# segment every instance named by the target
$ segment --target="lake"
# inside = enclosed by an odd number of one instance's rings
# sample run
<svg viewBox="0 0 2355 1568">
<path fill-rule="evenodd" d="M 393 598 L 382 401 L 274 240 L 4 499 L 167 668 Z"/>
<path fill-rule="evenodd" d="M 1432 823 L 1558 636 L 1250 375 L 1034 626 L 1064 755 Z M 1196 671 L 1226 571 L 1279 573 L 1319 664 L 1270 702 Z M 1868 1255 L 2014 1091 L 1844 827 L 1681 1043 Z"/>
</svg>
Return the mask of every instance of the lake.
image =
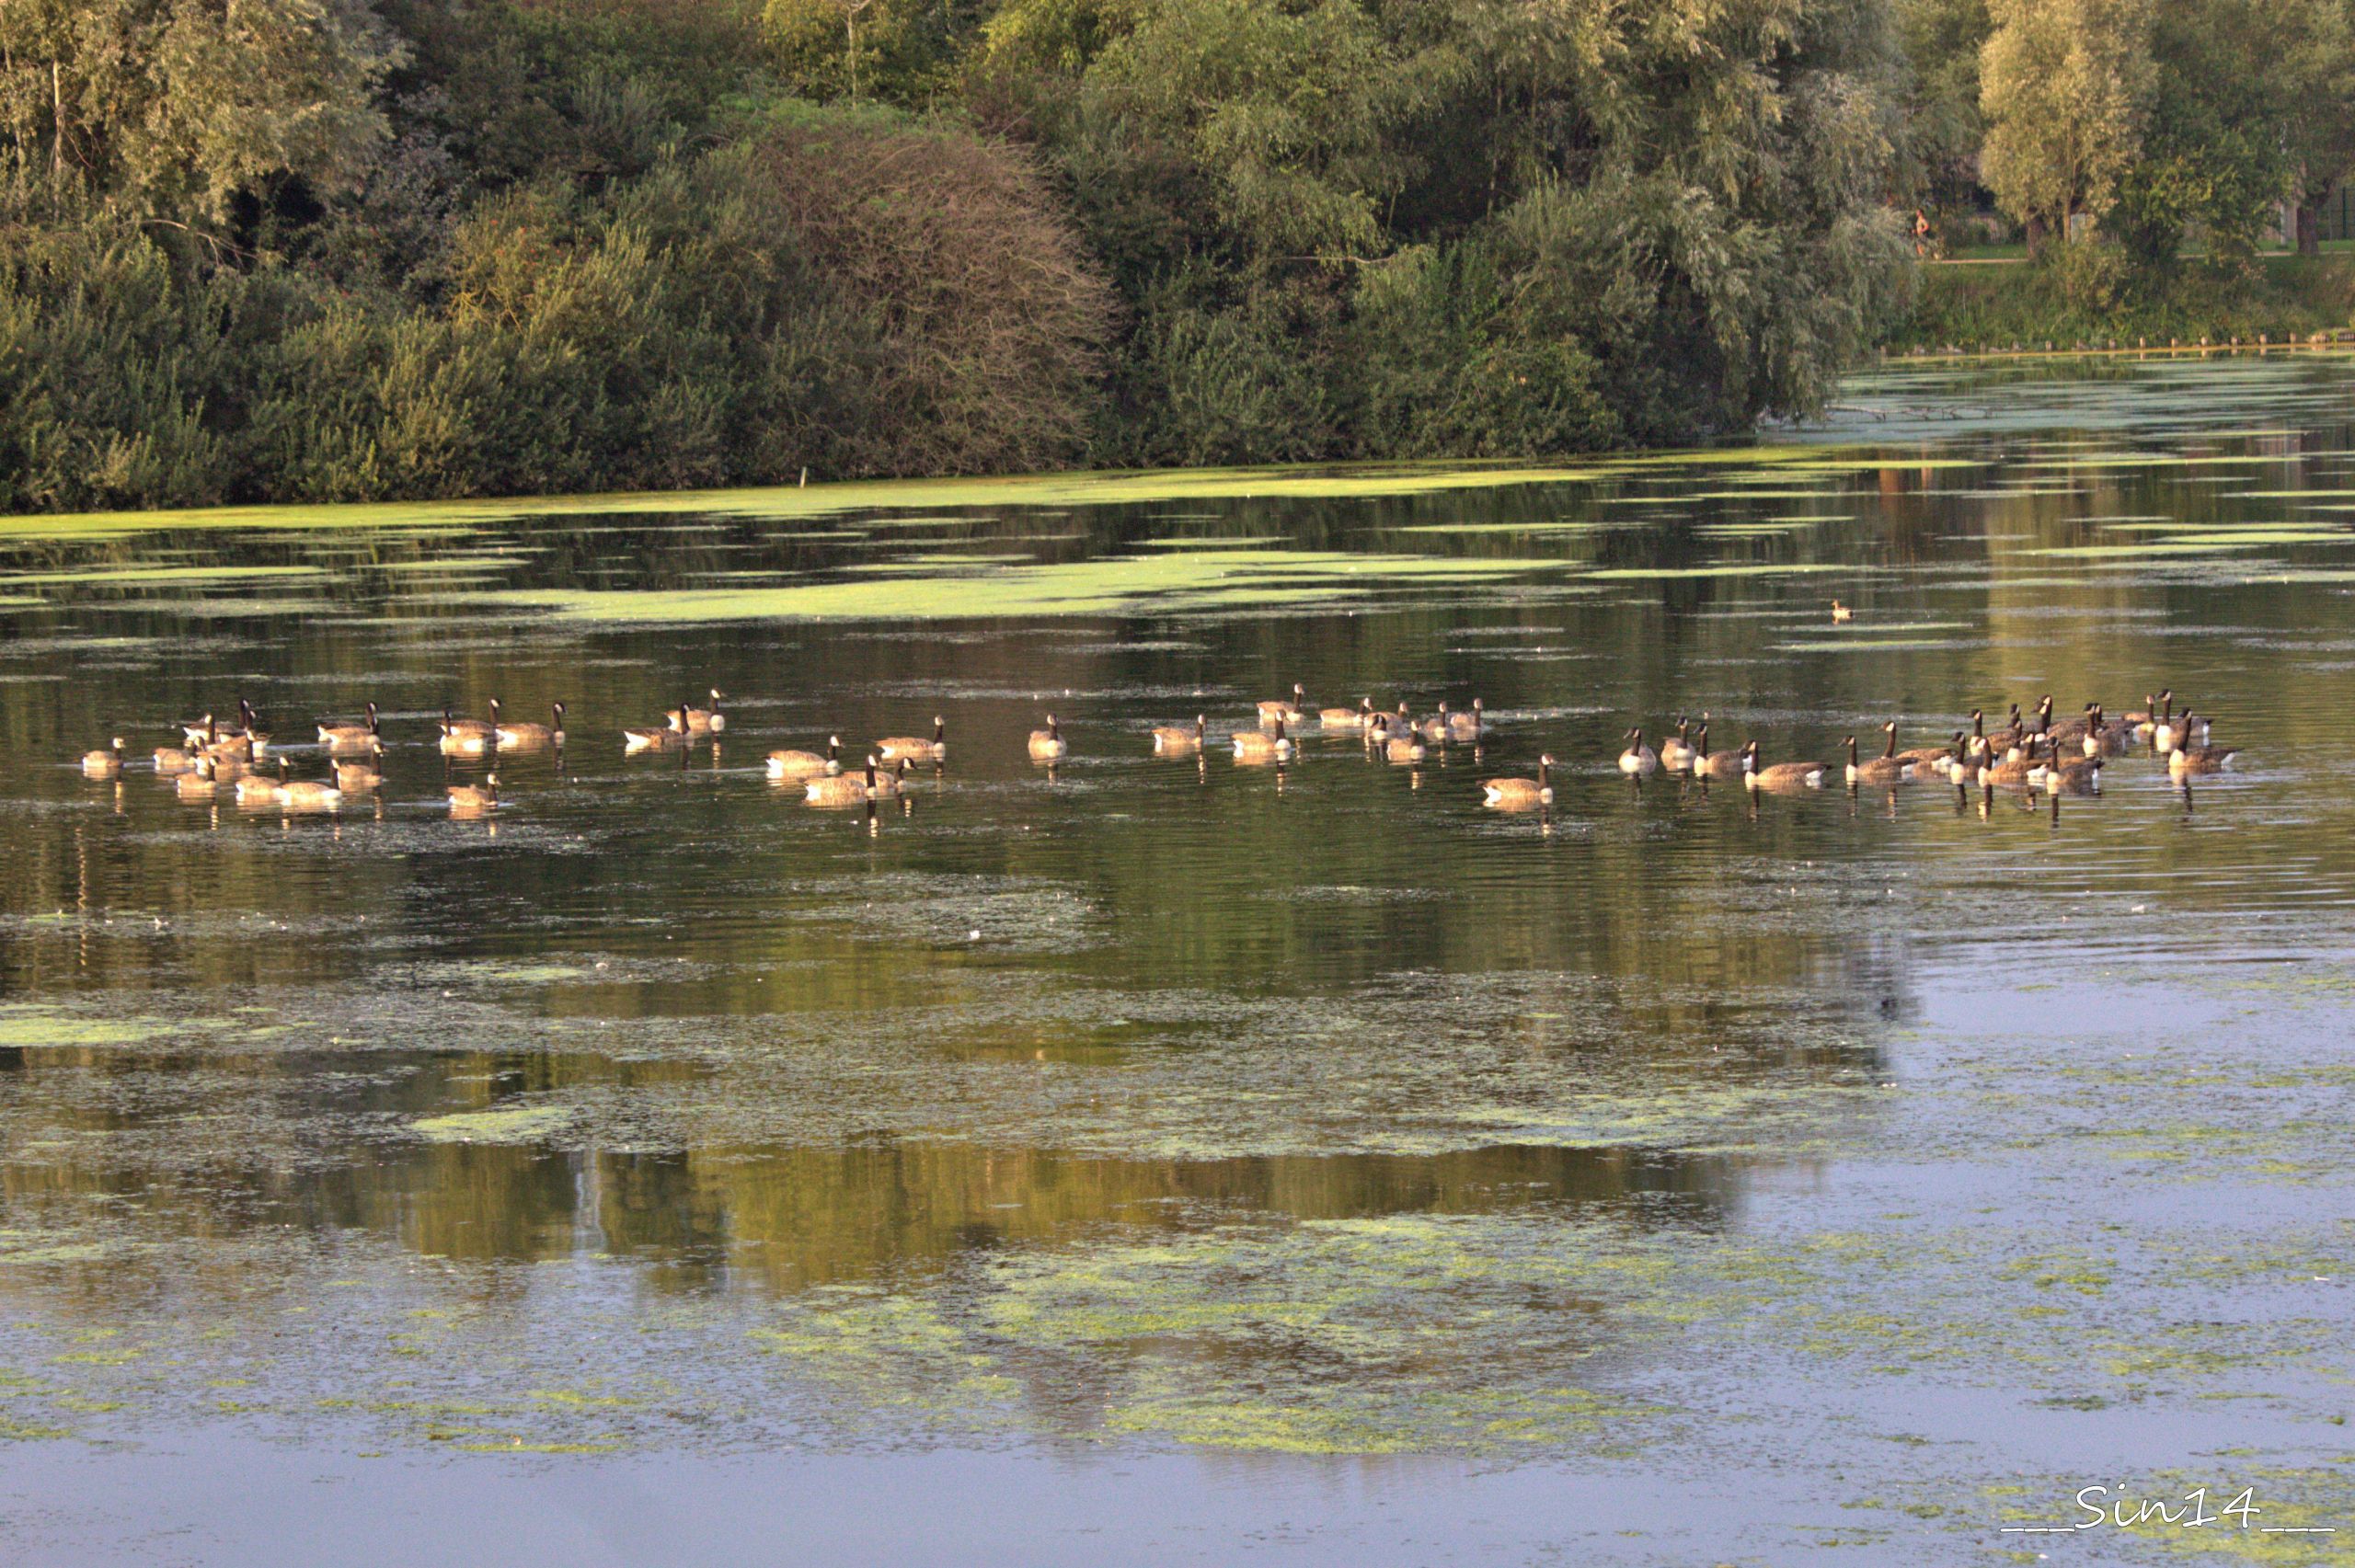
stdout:
<svg viewBox="0 0 2355 1568">
<path fill-rule="evenodd" d="M 1855 380 L 1827 420 L 1741 448 L 1517 468 L 1266 471 L 837 486 L 693 496 L 14 521 L 0 539 L 0 1531 L 13 1561 L 356 1562 L 500 1560 L 1132 1562 L 2025 1561 L 2115 1500 L 2246 1497 L 2252 1513 L 2200 1528 L 2105 1512 L 2066 1543 L 2074 1561 L 2335 1562 L 2355 1517 L 2348 1421 L 2355 1307 L 2355 361 L 2305 354 L 2005 371 L 1895 366 Z M 2094 795 L 1919 782 L 1771 794 L 1617 768 L 1625 731 L 1699 721 L 1771 763 L 1943 742 L 1978 710 L 2127 711 L 2165 691 L 2241 755 L 2181 784 L 2142 746 L 2109 757 Z M 312 725 L 380 704 L 384 784 L 316 813 L 181 788 L 148 755 L 244 699 L 282 743 L 289 779 L 328 777 Z M 1483 703 L 1489 733 L 1396 763 L 1309 719 L 1283 767 L 1239 763 L 1223 738 L 1298 682 L 1315 707 Z M 827 810 L 766 776 L 768 751 L 933 733 L 900 798 Z M 445 758 L 439 718 L 566 707 L 564 747 Z M 632 755 L 621 735 L 718 690 L 723 731 Z M 1478 780 L 1533 773 L 1555 756 L 1549 811 L 1487 811 Z M 1205 755 L 1156 756 L 1148 732 L 1202 715 Z M 454 814 L 444 792 L 497 772 L 496 809 Z M 121 736 L 122 776 L 86 778 L 81 755 Z M 1025 744 L 1052 714 L 1070 751 L 1048 767 Z"/>
</svg>

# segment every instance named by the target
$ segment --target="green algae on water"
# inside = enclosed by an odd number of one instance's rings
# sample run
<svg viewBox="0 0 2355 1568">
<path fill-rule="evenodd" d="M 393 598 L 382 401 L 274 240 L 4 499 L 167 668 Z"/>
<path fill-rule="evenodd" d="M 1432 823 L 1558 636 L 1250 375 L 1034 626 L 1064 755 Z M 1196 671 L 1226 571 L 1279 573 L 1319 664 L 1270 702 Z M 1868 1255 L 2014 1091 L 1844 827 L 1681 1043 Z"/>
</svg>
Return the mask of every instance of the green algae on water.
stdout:
<svg viewBox="0 0 2355 1568">
<path fill-rule="evenodd" d="M 1562 563 L 1308 551 L 1203 549 L 997 569 L 968 575 L 821 583 L 763 589 L 645 590 L 532 590 L 483 596 L 482 602 L 553 612 L 565 619 L 594 623 L 669 624 L 764 620 L 934 620 L 1111 614 L 1148 602 L 1178 612 L 1213 608 L 1277 608 L 1337 601 L 1396 587 L 1496 582 L 1560 567 Z"/>
<path fill-rule="evenodd" d="M 228 567 L 155 567 L 107 568 L 22 574 L 0 578 L 0 587 L 133 585 L 149 587 L 216 583 L 262 578 L 281 582 L 295 578 L 322 579 L 329 575 L 324 567 L 258 565 Z"/>
<path fill-rule="evenodd" d="M 541 1104 L 445 1115 L 411 1122 L 410 1130 L 430 1140 L 440 1142 L 518 1143 L 535 1141 L 563 1128 L 574 1119 L 574 1111 L 568 1106 Z"/>
</svg>

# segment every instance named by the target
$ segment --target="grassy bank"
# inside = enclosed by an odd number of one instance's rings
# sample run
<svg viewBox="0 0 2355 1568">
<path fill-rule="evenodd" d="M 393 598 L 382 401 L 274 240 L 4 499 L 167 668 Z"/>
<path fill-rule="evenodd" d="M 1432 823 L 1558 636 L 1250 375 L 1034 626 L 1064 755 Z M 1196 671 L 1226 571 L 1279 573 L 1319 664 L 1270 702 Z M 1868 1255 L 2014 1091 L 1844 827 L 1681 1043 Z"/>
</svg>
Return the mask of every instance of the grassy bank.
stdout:
<svg viewBox="0 0 2355 1568">
<path fill-rule="evenodd" d="M 1934 265 L 1922 269 L 1913 309 L 1891 331 L 1885 346 L 1892 352 L 1952 346 L 1967 349 L 2052 342 L 2062 346 L 2104 339 L 2253 339 L 2262 333 L 2274 340 L 2355 325 L 2355 254 L 2331 253 L 2316 258 L 2284 255 L 2263 257 L 2252 274 L 2236 278 L 2188 264 L 2172 278 L 2113 290 L 2068 290 L 2055 268 L 2024 265 Z"/>
</svg>

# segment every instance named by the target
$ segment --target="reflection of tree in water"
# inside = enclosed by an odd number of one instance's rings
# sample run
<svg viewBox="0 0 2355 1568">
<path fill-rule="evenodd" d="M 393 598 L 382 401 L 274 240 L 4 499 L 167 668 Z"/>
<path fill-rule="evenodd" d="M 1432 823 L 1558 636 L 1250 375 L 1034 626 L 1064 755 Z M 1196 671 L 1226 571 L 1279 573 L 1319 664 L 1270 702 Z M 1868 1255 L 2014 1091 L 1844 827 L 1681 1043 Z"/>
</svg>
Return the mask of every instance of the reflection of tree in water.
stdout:
<svg viewBox="0 0 2355 1568">
<path fill-rule="evenodd" d="M 939 1268 L 965 1252 L 1083 1240 L 1113 1226 L 1188 1230 L 1222 1216 L 1269 1214 L 1298 1219 L 1488 1212 L 1551 1202 L 1610 1207 L 1651 1223 L 1713 1224 L 1733 1200 L 1740 1177 L 1735 1161 L 1653 1150 L 1492 1147 L 1431 1156 L 1341 1154 L 1160 1162 L 1092 1159 L 1035 1150 L 991 1150 L 968 1145 L 893 1140 L 855 1150 L 715 1150 L 690 1158 L 651 1157 L 656 1176 L 641 1173 L 642 1156 L 597 1154 L 588 1165 L 607 1249 L 659 1256 L 680 1217 L 692 1212 L 712 1227 L 691 1250 L 707 1259 L 724 1258 L 738 1277 L 779 1289 Z M 660 1209 L 614 1205 L 610 1194 L 640 1192 L 645 1181 L 659 1182 L 674 1201 Z M 671 1283 L 700 1288 L 718 1282 L 698 1270 L 672 1273 Z"/>
</svg>

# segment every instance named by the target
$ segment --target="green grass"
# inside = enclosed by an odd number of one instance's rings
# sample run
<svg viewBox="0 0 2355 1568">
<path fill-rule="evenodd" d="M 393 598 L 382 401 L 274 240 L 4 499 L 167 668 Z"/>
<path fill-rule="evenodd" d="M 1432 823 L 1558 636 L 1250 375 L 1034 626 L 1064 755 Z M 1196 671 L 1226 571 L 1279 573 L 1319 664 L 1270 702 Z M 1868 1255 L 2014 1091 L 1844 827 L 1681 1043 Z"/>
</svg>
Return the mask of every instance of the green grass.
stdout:
<svg viewBox="0 0 2355 1568">
<path fill-rule="evenodd" d="M 2101 339 L 2195 342 L 2203 336 L 2220 343 L 2234 337 L 2252 341 L 2262 333 L 2274 342 L 2347 326 L 2355 320 L 2355 249 L 2334 244 L 2318 258 L 2285 253 L 2266 256 L 2249 278 L 2219 277 L 2201 265 L 2186 265 L 2173 277 L 2132 290 L 2113 307 L 2090 310 L 2067 299 L 2052 271 L 2035 266 L 1930 266 L 1920 269 L 1918 295 L 1909 316 L 1892 328 L 1884 346 L 1892 352 L 1954 346 L 1968 350 L 2053 343 L 2062 348 Z M 1997 259 L 1993 248 L 1967 253 L 1970 259 Z"/>
</svg>

